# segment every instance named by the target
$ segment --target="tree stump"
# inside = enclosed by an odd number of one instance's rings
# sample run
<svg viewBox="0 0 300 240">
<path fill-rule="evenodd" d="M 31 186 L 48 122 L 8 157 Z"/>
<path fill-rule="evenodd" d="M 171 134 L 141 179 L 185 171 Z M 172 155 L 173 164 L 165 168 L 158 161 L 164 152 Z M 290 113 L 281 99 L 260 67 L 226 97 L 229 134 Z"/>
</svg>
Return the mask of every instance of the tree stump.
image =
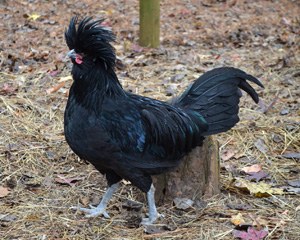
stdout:
<svg viewBox="0 0 300 240">
<path fill-rule="evenodd" d="M 153 177 L 154 183 L 156 190 L 155 195 L 157 204 L 160 204 L 167 200 L 172 200 L 175 198 L 188 198 L 192 200 L 199 200 L 203 195 L 210 196 L 220 193 L 219 186 L 219 147 L 217 141 L 211 136 L 204 140 L 203 146 L 195 148 L 190 154 L 185 157 L 177 168 L 170 172 Z"/>
</svg>

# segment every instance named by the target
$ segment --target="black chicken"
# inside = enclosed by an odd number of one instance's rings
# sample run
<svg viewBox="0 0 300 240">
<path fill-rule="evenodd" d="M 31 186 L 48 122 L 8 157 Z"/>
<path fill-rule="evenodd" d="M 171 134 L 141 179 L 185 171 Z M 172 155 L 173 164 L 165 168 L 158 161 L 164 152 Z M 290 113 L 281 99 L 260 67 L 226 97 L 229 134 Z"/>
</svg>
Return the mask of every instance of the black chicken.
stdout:
<svg viewBox="0 0 300 240">
<path fill-rule="evenodd" d="M 74 81 L 70 91 L 64 117 L 64 127 L 66 139 L 71 148 L 79 157 L 88 161 L 98 170 L 105 175 L 108 183 L 108 188 L 99 205 L 95 207 L 79 209 L 87 213 L 88 217 L 101 215 L 109 217 L 105 210 L 108 202 L 117 188 L 120 180 L 125 179 L 129 181 L 147 194 L 149 210 L 149 217 L 143 220 L 144 223 L 152 223 L 159 217 L 154 200 L 154 188 L 152 182 L 151 175 L 160 174 L 177 166 L 184 155 L 188 154 L 194 147 L 201 145 L 205 136 L 226 131 L 232 128 L 238 121 L 239 101 L 241 94 L 240 88 L 247 92 L 257 104 L 259 98 L 254 89 L 248 84 L 247 79 L 263 87 L 259 80 L 238 69 L 225 67 L 214 69 L 204 74 L 195 81 L 181 96 L 169 103 L 133 94 L 125 91 L 118 80 L 114 69 L 116 58 L 113 46 L 109 43 L 115 40 L 114 34 L 101 24 L 103 20 L 94 21 L 90 18 L 85 18 L 79 22 L 77 17 L 73 17 L 68 28 L 65 33 L 65 39 L 70 50 L 68 54 L 73 64 L 72 73 Z"/>
</svg>

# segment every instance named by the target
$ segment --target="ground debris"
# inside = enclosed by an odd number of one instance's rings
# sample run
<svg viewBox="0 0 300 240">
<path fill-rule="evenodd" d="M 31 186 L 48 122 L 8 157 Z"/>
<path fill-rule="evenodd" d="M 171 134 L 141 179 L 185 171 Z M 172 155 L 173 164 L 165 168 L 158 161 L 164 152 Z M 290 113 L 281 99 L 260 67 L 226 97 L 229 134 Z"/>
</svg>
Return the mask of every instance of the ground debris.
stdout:
<svg viewBox="0 0 300 240">
<path fill-rule="evenodd" d="M 247 225 L 234 229 L 250 234 L 264 234 L 264 220 L 268 222 L 268 239 L 298 239 L 300 226 L 298 215 L 300 203 L 299 196 L 299 122 L 299 75 L 299 17 L 300 7 L 297 1 L 282 0 L 279 5 L 273 1 L 161 1 L 161 45 L 159 49 L 139 48 L 138 43 L 139 22 L 137 1 L 127 0 L 125 5 L 112 0 L 102 1 L 83 0 L 79 1 L 17 1 L 1 1 L 0 86 L 0 178 L 1 184 L 0 197 L 0 235 L 3 239 L 232 239 L 233 226 L 229 229 L 231 216 L 241 213 Z M 70 73 L 71 63 L 64 58 L 69 50 L 64 42 L 64 31 L 75 11 L 81 18 L 89 12 L 96 18 L 104 17 L 106 26 L 111 27 L 116 34 L 117 74 L 126 90 L 165 101 L 179 94 L 205 71 L 219 66 L 231 66 L 240 68 L 259 78 L 266 88 L 257 90 L 262 101 L 261 108 L 257 109 L 250 98 L 242 98 L 240 105 L 240 121 L 234 129 L 217 136 L 221 149 L 221 165 L 220 194 L 205 200 L 205 204 L 197 203 L 185 210 L 176 208 L 171 201 L 157 208 L 165 217 L 145 233 L 140 223 L 146 209 L 139 204 L 146 202 L 143 194 L 124 184 L 108 206 L 112 219 L 99 218 L 87 219 L 68 208 L 80 204 L 99 204 L 106 186 L 106 180 L 90 165 L 84 163 L 68 148 L 63 135 L 63 116 L 69 88 L 72 82 Z M 257 188 L 263 183 L 267 185 L 262 199 L 251 193 L 247 187 Z M 259 164 L 262 169 L 254 174 L 241 172 L 242 167 Z M 243 189 L 232 185 L 232 181 L 238 177 L 250 184 Z M 259 228 L 250 215 L 259 211 L 258 223 L 263 226 Z M 283 191 L 284 195 L 267 192 L 278 188 Z"/>
</svg>

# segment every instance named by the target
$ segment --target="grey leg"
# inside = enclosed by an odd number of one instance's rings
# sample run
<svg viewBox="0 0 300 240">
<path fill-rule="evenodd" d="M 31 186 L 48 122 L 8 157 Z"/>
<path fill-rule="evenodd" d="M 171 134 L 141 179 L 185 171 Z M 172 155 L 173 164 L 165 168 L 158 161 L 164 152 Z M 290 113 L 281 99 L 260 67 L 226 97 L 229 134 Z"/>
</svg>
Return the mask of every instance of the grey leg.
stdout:
<svg viewBox="0 0 300 240">
<path fill-rule="evenodd" d="M 102 215 L 106 218 L 110 218 L 109 214 L 105 210 L 109 201 L 112 197 L 114 193 L 118 188 L 119 187 L 119 183 L 117 183 L 112 185 L 107 189 L 107 190 L 103 196 L 102 200 L 101 201 L 97 207 L 94 207 L 90 205 L 90 208 L 75 207 L 75 209 L 82 211 L 86 213 L 86 217 L 94 217 Z"/>
<path fill-rule="evenodd" d="M 145 218 L 143 219 L 141 224 L 145 225 L 154 223 L 157 219 L 161 216 L 157 211 L 155 203 L 155 197 L 154 199 L 155 193 L 155 189 L 152 183 L 150 190 L 147 193 L 147 198 L 149 211 L 148 218 Z"/>
</svg>

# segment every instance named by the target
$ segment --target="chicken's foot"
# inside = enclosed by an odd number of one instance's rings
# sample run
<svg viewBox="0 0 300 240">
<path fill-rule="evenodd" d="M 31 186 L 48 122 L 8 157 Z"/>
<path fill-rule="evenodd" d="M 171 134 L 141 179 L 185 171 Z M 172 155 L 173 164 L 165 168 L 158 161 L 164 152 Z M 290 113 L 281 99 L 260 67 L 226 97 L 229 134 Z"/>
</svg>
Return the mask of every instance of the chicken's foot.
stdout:
<svg viewBox="0 0 300 240">
<path fill-rule="evenodd" d="M 118 188 L 119 187 L 119 183 L 118 183 L 111 185 L 104 194 L 102 199 L 98 206 L 96 207 L 90 205 L 90 208 L 74 207 L 71 208 L 74 209 L 82 211 L 86 213 L 86 217 L 96 217 L 102 215 L 106 218 L 110 218 L 109 214 L 105 210 L 109 201 L 112 197 L 114 193 Z"/>
<path fill-rule="evenodd" d="M 152 184 L 149 191 L 147 193 L 148 208 L 149 208 L 148 218 L 143 218 L 142 222 L 141 223 L 142 225 L 146 225 L 153 224 L 159 217 L 163 217 L 163 215 L 159 214 L 157 211 L 157 209 L 155 203 L 155 189 L 153 185 L 154 184 Z"/>
</svg>

